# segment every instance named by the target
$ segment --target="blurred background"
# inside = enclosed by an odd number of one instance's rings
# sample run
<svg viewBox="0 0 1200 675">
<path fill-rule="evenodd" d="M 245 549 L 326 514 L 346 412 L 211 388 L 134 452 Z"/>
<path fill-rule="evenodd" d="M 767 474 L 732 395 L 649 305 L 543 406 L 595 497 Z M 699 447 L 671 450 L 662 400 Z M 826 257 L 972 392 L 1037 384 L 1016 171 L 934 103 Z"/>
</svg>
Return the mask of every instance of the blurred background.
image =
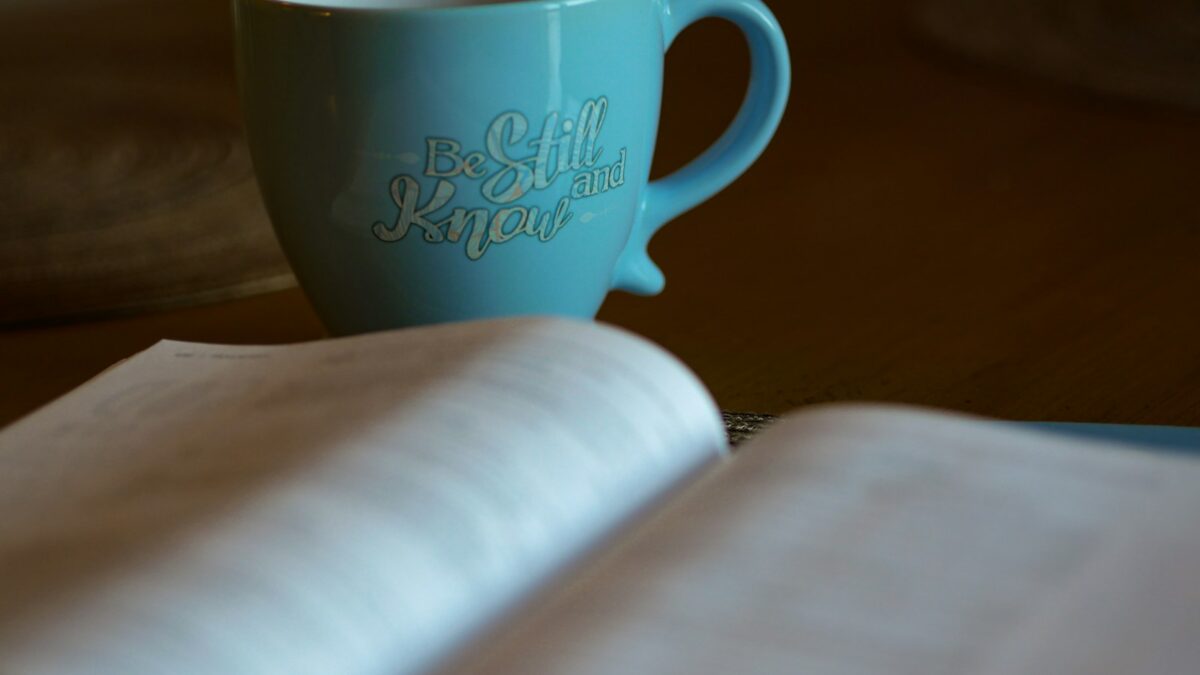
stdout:
<svg viewBox="0 0 1200 675">
<path fill-rule="evenodd" d="M 698 371 L 725 409 L 774 413 L 817 402 L 867 399 L 929 405 L 1015 419 L 1200 425 L 1200 201 L 1200 4 L 1187 0 L 849 0 L 823 3 L 769 0 L 791 42 L 795 75 L 792 103 L 776 140 L 758 164 L 732 188 L 663 230 L 651 248 L 670 281 L 659 299 L 613 295 L 600 317 L 658 341 Z M 233 65 L 232 21 L 227 0 L 0 0 L 0 414 L 3 425 L 159 338 L 264 344 L 319 338 L 323 330 L 289 274 L 260 205 L 241 132 Z M 747 51 L 736 29 L 711 20 L 686 31 L 669 54 L 656 175 L 678 168 L 712 141 L 733 118 L 745 89 Z"/>
</svg>

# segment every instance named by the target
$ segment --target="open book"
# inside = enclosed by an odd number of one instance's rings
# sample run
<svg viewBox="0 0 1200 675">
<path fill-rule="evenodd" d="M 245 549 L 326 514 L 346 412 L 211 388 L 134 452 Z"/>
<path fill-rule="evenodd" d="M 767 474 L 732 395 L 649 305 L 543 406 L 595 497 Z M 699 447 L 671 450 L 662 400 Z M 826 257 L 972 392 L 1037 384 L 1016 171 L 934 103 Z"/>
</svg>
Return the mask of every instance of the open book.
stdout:
<svg viewBox="0 0 1200 675">
<path fill-rule="evenodd" d="M 395 674 L 449 672 L 588 675 L 592 673 L 1035 674 L 1183 674 L 1200 667 L 1200 462 L 1013 431 L 997 423 L 892 407 L 827 407 L 794 414 L 731 456 L 717 409 L 697 379 L 668 353 L 614 328 L 557 320 L 525 319 L 428 328 L 282 347 L 232 347 L 162 342 L 0 433 L 0 671 L 7 674 L 278 673 Z"/>
</svg>

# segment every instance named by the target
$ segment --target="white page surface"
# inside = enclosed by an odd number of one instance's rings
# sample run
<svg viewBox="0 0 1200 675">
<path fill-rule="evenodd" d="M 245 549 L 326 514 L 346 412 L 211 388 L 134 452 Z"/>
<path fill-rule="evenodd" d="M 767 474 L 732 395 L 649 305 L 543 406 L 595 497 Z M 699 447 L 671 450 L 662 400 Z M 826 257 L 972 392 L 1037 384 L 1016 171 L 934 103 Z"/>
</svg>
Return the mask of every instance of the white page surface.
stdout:
<svg viewBox="0 0 1200 675">
<path fill-rule="evenodd" d="M 423 329 L 287 347 L 221 347 L 163 342 L 0 434 L 0 662 L 5 673 L 402 673 L 423 671 L 630 515 L 724 451 L 723 429 L 714 406 L 695 378 L 665 353 L 625 334 L 591 325 L 547 320 L 521 320 Z"/>
<path fill-rule="evenodd" d="M 1002 428 L 999 424 L 909 411 L 850 407 L 805 412 L 755 440 L 730 464 L 720 467 L 503 635 L 459 665 L 459 671 L 518 675 L 651 673 L 665 675 L 704 673 L 842 675 L 1184 675 L 1200 662 L 1200 464 L 1189 460 L 1089 445 Z"/>
</svg>

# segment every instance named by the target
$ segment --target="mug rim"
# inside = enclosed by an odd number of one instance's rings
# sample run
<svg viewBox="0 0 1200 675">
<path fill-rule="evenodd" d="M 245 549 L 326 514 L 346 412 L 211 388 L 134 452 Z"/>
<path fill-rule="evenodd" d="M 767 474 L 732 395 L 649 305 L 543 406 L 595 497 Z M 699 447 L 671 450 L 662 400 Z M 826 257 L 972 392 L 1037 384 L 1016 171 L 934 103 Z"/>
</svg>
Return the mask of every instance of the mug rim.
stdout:
<svg viewBox="0 0 1200 675">
<path fill-rule="evenodd" d="M 471 5 L 405 7 L 349 6 L 335 4 L 329 0 L 236 0 L 240 4 L 256 4 L 273 7 L 279 10 L 312 13 L 328 16 L 335 14 L 387 14 L 391 15 L 452 13 L 469 11 L 493 13 L 503 13 L 534 9 L 540 10 L 561 9 L 600 2 L 605 0 L 512 0 L 508 2 Z"/>
</svg>

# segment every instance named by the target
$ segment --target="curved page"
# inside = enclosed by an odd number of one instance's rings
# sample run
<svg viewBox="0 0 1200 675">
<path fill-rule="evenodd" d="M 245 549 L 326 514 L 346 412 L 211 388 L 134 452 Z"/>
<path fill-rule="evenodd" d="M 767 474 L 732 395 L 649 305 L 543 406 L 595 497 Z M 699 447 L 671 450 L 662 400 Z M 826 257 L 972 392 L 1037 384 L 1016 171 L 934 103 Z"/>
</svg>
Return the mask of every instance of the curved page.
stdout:
<svg viewBox="0 0 1200 675">
<path fill-rule="evenodd" d="M 0 658 L 6 673 L 407 673 L 427 670 L 620 524 L 726 450 L 718 412 L 694 376 L 663 351 L 616 330 L 566 321 L 518 320 L 421 329 L 286 347 L 225 347 L 162 342 L 0 434 Z"/>
<path fill-rule="evenodd" d="M 865 406 L 836 406 L 805 411 L 778 424 L 744 448 L 736 460 L 703 478 L 555 593 L 550 595 L 451 672 L 497 675 L 573 675 L 734 673 L 764 675 L 1136 675 L 1195 673 L 1200 662 L 1200 525 L 1200 462 L 1031 433 L 1001 424 L 912 410 Z"/>
</svg>

